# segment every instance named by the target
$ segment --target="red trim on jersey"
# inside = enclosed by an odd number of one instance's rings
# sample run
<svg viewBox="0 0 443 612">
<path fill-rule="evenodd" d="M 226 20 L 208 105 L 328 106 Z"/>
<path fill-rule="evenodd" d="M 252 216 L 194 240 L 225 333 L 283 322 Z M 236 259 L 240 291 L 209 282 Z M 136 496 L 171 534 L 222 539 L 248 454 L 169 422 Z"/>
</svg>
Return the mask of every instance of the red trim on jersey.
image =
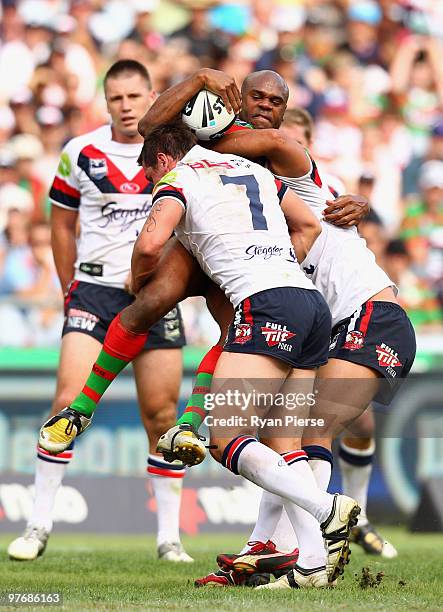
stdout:
<svg viewBox="0 0 443 612">
<path fill-rule="evenodd" d="M 98 393 L 88 386 L 86 384 L 82 390 L 82 393 L 92 400 L 97 403 L 100 399 L 102 395 Z"/>
<path fill-rule="evenodd" d="M 244 316 L 245 322 L 252 325 L 253 323 L 253 317 L 251 313 L 251 305 L 250 300 L 251 299 L 247 298 L 243 301 L 243 306 Z"/>
<path fill-rule="evenodd" d="M 177 478 L 181 479 L 184 478 L 185 472 L 185 470 L 179 472 L 162 468 L 158 468 L 150 466 L 147 467 L 147 473 L 170 478 Z"/>
<path fill-rule="evenodd" d="M 121 188 L 123 186 L 132 183 L 138 186 L 138 191 L 132 193 L 141 193 L 149 184 L 149 182 L 146 178 L 142 167 L 134 177 L 130 179 L 124 175 L 122 171 L 115 165 L 105 153 L 97 148 L 93 145 L 88 145 L 82 149 L 81 153 L 89 159 L 106 159 L 107 171 L 106 177 L 112 185 L 122 193 L 131 193 L 131 192 Z"/>
<path fill-rule="evenodd" d="M 80 192 L 76 189 L 69 185 L 63 180 L 56 176 L 55 175 L 52 185 L 53 188 L 58 190 L 65 194 L 77 199 L 81 198 L 80 197 Z"/>
<path fill-rule="evenodd" d="M 237 131 L 241 131 L 251 129 L 250 127 L 239 125 L 234 123 L 231 127 L 224 132 L 223 135 L 225 135 L 236 132 Z"/>
<path fill-rule="evenodd" d="M 371 301 L 367 301 L 366 304 L 366 309 L 365 313 L 362 318 L 361 321 L 359 330 L 364 334 L 365 336 L 367 331 L 371 316 L 372 316 L 373 308 L 373 302 Z"/>
</svg>

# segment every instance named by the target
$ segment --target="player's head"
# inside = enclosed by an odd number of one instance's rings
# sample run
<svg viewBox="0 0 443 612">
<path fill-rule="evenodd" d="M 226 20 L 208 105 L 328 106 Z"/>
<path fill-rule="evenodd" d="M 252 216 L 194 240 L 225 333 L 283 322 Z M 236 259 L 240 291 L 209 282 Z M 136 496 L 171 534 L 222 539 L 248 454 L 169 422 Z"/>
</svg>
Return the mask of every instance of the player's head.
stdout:
<svg viewBox="0 0 443 612">
<path fill-rule="evenodd" d="M 155 100 L 156 95 L 152 88 L 151 80 L 148 72 L 144 65 L 134 60 L 124 59 L 113 64 L 106 73 L 104 81 L 104 88 L 108 111 L 111 115 L 113 128 L 118 141 L 124 141 L 140 137 L 137 128 L 140 120 Z"/>
<path fill-rule="evenodd" d="M 286 81 L 276 72 L 267 70 L 252 73 L 246 77 L 243 83 L 241 91 L 242 99 L 242 109 L 240 115 L 241 119 L 248 122 L 256 129 L 273 128 L 279 128 L 283 120 L 289 94 L 289 90 Z"/>
<path fill-rule="evenodd" d="M 172 170 L 176 165 L 197 142 L 196 137 L 191 130 L 180 121 L 156 127 L 149 132 L 145 139 L 138 161 L 143 167 L 147 178 L 155 183 L 159 181 L 164 175 Z"/>
<path fill-rule="evenodd" d="M 313 122 L 311 115 L 306 111 L 299 107 L 287 109 L 284 115 L 283 121 L 281 125 L 281 129 L 287 137 L 296 141 L 308 150 L 312 146 Z"/>
</svg>

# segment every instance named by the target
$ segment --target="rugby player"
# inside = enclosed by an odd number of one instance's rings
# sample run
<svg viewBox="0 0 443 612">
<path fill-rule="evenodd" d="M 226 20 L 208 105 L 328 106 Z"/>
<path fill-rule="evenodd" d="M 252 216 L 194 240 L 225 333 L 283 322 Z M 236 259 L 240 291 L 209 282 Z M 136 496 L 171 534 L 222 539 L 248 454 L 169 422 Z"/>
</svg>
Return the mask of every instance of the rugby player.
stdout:
<svg viewBox="0 0 443 612">
<path fill-rule="evenodd" d="M 51 414 L 55 415 L 72 401 L 82 388 L 84 380 L 97 358 L 110 322 L 120 310 L 133 301 L 133 296 L 128 293 L 130 261 L 133 245 L 151 207 L 153 185 L 145 177 L 137 162 L 143 140 L 137 130 L 138 121 L 156 97 L 146 68 L 140 63 L 130 60 L 122 60 L 112 65 L 105 76 L 104 87 L 111 123 L 68 142 L 61 155 L 59 166 L 50 193 L 52 204 L 52 241 L 54 257 L 62 289 L 66 292 L 65 315 L 56 391 Z M 182 548 L 179 536 L 180 493 L 185 466 L 167 463 L 155 451 L 159 435 L 175 421 L 182 366 L 181 348 L 185 342 L 180 310 L 174 307 L 150 329 L 149 339 L 139 347 L 141 351 L 133 365 L 142 420 L 148 436 L 150 452 L 147 467 L 157 504 L 158 529 L 157 540 L 159 557 L 170 561 L 193 561 Z M 32 560 L 43 554 L 52 526 L 51 515 L 56 495 L 73 454 L 72 446 L 53 456 L 38 445 L 35 484 L 35 500 L 28 524 L 23 535 L 9 545 L 8 552 L 11 559 Z M 79 221 L 79 237 L 76 228 Z"/>
<path fill-rule="evenodd" d="M 163 248 L 174 230 L 181 242 L 193 253 L 208 276 L 223 290 L 234 306 L 234 319 L 216 367 L 211 392 L 245 391 L 251 387 L 274 395 L 287 379 L 297 380 L 300 375 L 313 378 L 316 369 L 325 362 L 330 331 L 330 317 L 327 305 L 300 269 L 292 250 L 294 244 L 298 258 L 302 259 L 318 234 L 319 223 L 306 205 L 269 172 L 260 166 L 243 158 L 207 151 L 198 145 L 189 129 L 180 124 L 171 124 L 153 129 L 145 139 L 141 159 L 147 176 L 157 182 L 153 195 L 153 209 L 135 245 L 132 260 L 132 275 L 136 282 L 155 270 Z M 285 497 L 285 506 L 300 542 L 304 536 L 300 531 L 300 511 L 313 518 L 319 536 L 318 522 L 329 547 L 328 572 L 323 544 L 319 542 L 316 567 L 306 567 L 298 563 L 291 572 L 295 587 L 325 587 L 339 576 L 347 559 L 349 529 L 357 518 L 359 506 L 347 496 L 321 497 L 311 470 L 305 461 L 289 466 L 281 456 L 251 435 L 256 429 L 252 421 L 226 430 L 211 427 L 211 455 L 228 469 L 243 476 L 272 493 Z M 266 334 L 274 329 L 285 331 L 286 343 L 270 341 Z M 264 252 L 273 252 L 269 257 L 250 257 L 250 244 L 258 244 Z M 212 412 L 215 421 L 227 406 Z M 173 453 L 174 442 L 165 448 Z"/>
<path fill-rule="evenodd" d="M 372 466 L 375 455 L 375 421 L 371 404 L 367 409 L 358 419 L 347 426 L 348 435 L 341 437 L 339 449 L 339 462 L 342 479 L 343 493 L 357 500 L 361 508 L 357 526 L 352 529 L 351 536 L 351 541 L 360 545 L 369 554 L 391 558 L 397 556 L 397 552 L 391 543 L 382 538 L 369 521 L 366 512 L 369 485 L 372 471 Z M 281 127 L 281 132 L 289 138 L 297 140 L 305 149 L 310 150 L 312 146 L 314 125 L 310 114 L 300 107 L 286 110 Z M 344 193 L 344 186 L 338 178 L 324 173 L 320 170 L 320 174 L 327 184 L 331 192 L 336 195 Z"/>
</svg>

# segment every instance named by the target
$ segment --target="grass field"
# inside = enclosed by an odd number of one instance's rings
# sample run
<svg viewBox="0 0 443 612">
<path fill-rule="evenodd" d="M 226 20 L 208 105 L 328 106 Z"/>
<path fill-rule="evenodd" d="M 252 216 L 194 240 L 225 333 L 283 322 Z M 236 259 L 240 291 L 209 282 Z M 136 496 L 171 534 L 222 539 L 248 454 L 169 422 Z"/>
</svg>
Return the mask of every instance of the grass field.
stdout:
<svg viewBox="0 0 443 612">
<path fill-rule="evenodd" d="M 443 610 L 443 535 L 410 535 L 404 530 L 388 528 L 382 531 L 399 550 L 399 557 L 391 562 L 366 556 L 354 546 L 352 558 L 344 580 L 333 590 L 262 592 L 243 587 L 216 589 L 193 587 L 193 580 L 215 569 L 214 557 L 217 553 L 237 550 L 242 541 L 241 537 L 229 535 L 203 535 L 183 541 L 187 550 L 196 560 L 193 565 L 181 564 L 177 565 L 155 561 L 154 538 L 145 536 L 52 535 L 45 557 L 30 563 L 10 562 L 5 551 L 11 538 L 1 535 L 0 540 L 0 592 L 59 592 L 63 594 L 64 608 L 72 610 L 229 610 L 315 611 L 320 610 L 394 610 Z M 377 588 L 362 588 L 359 584 L 362 567 L 369 567 L 372 573 L 384 572 L 383 580 Z"/>
</svg>

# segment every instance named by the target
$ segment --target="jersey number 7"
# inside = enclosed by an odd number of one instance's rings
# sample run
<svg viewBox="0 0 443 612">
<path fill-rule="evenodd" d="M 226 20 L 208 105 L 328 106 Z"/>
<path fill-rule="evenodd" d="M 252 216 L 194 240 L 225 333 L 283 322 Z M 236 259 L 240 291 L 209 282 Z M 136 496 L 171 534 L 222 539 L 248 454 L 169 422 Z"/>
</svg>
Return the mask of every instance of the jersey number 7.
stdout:
<svg viewBox="0 0 443 612">
<path fill-rule="evenodd" d="M 244 185 L 246 188 L 246 196 L 249 201 L 249 207 L 251 212 L 253 229 L 256 230 L 268 230 L 268 227 L 266 219 L 263 213 L 263 204 L 260 199 L 259 185 L 255 177 L 251 175 L 237 176 L 233 177 L 224 175 L 219 175 L 223 185 L 233 184 L 240 185 Z"/>
</svg>

